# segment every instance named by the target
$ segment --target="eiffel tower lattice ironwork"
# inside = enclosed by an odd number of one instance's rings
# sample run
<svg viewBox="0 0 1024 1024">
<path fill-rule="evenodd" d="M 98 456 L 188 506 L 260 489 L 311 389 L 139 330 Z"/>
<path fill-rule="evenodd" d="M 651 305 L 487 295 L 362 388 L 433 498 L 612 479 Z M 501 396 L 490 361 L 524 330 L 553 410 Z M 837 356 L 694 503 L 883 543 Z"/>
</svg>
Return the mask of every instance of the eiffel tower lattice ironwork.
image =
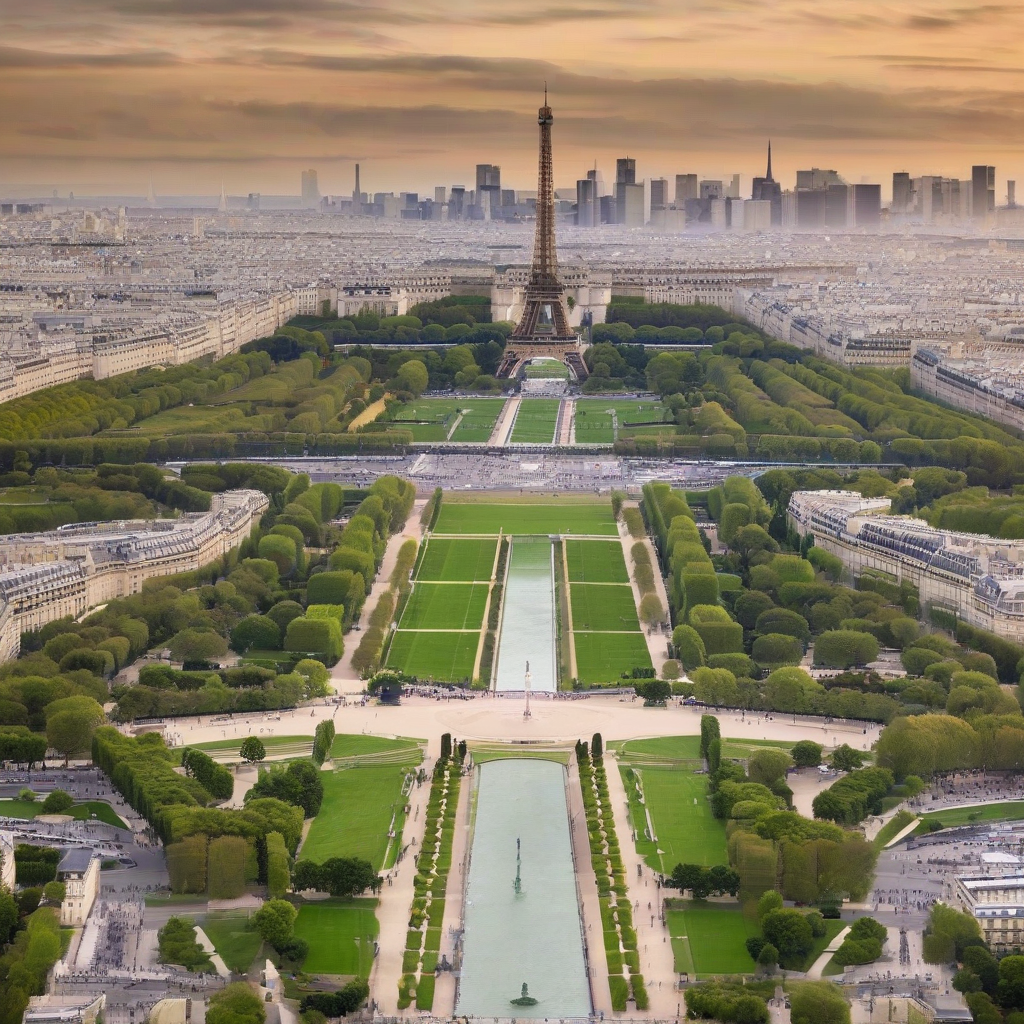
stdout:
<svg viewBox="0 0 1024 1024">
<path fill-rule="evenodd" d="M 523 313 L 511 337 L 512 342 L 561 342 L 575 345 L 579 340 L 569 324 L 563 287 L 558 278 L 555 238 L 555 215 L 551 136 L 553 116 L 545 88 L 544 104 L 538 111 L 539 137 L 539 170 L 536 206 L 536 230 L 533 260 L 530 277 L 525 293 Z"/>
</svg>

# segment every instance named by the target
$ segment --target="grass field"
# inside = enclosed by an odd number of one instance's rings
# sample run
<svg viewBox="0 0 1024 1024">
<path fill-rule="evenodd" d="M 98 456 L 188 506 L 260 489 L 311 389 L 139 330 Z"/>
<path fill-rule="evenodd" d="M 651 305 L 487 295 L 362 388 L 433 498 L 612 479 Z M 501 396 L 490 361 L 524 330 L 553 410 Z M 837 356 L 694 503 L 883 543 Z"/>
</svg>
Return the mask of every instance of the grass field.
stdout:
<svg viewBox="0 0 1024 1024">
<path fill-rule="evenodd" d="M 699 745 L 700 741 L 697 735 L 671 736 L 629 741 L 614 745 L 619 752 L 620 758 L 625 761 L 635 759 L 641 762 L 656 759 L 669 761 L 674 760 L 698 760 L 700 756 Z M 722 756 L 735 759 L 744 759 L 755 749 L 767 746 L 788 750 L 793 746 L 791 742 L 781 741 L 734 739 L 723 737 L 722 744 Z"/>
<path fill-rule="evenodd" d="M 570 587 L 573 629 L 578 632 L 605 632 L 624 631 L 639 632 L 639 622 L 632 588 L 627 585 L 607 585 L 572 583 Z"/>
<path fill-rule="evenodd" d="M 569 375 L 568 367 L 557 359 L 540 357 L 527 363 L 525 370 L 527 379 L 567 379 Z"/>
<path fill-rule="evenodd" d="M 314 737 L 310 735 L 298 736 L 280 736 L 260 737 L 268 754 L 272 754 L 283 748 L 296 746 L 307 743 L 312 747 Z M 231 740 L 210 741 L 191 745 L 206 752 L 228 750 L 237 752 L 240 748 L 243 741 L 239 739 L 229 739 Z"/>
<path fill-rule="evenodd" d="M 470 538 L 466 539 L 431 537 L 424 549 L 417 576 L 418 581 L 470 582 L 489 580 L 493 571 L 497 540 L 482 538 Z"/>
<path fill-rule="evenodd" d="M 74 805 L 67 813 L 77 820 L 90 820 L 95 813 L 97 820 L 118 828 L 127 830 L 128 826 L 114 811 L 109 804 L 99 801 L 87 801 Z M 26 820 L 30 820 L 43 813 L 42 806 L 42 799 L 34 802 L 18 800 L 0 800 L 0 816 Z"/>
<path fill-rule="evenodd" d="M 553 442 L 560 401 L 556 399 L 523 399 L 520 405 L 510 439 L 511 443 L 538 443 L 549 444 Z"/>
<path fill-rule="evenodd" d="M 663 432 L 667 426 L 668 432 L 675 432 L 675 424 L 661 424 L 665 410 L 659 401 L 616 400 L 595 398 L 577 400 L 575 410 L 575 438 L 577 444 L 612 444 L 616 436 L 623 437 Z M 646 427 L 634 426 L 643 423 Z"/>
<path fill-rule="evenodd" d="M 620 682 L 622 672 L 630 673 L 634 667 L 651 668 L 650 654 L 643 636 L 640 632 L 630 633 L 574 632 L 573 637 L 576 653 L 578 680 L 588 684 L 604 684 Z"/>
<path fill-rule="evenodd" d="M 439 682 L 455 682 L 469 679 L 472 674 L 479 637 L 479 630 L 468 632 L 442 631 L 419 631 L 402 629 L 395 633 L 387 658 L 387 666 L 422 679 L 429 679 Z"/>
<path fill-rule="evenodd" d="M 977 806 L 947 809 L 933 812 L 922 815 L 922 820 L 915 831 L 916 834 L 929 832 L 939 823 L 943 828 L 980 822 L 1015 821 L 1024 819 L 1024 801 L 1010 801 Z"/>
<path fill-rule="evenodd" d="M 522 749 L 517 747 L 476 745 L 470 744 L 470 748 L 475 765 L 490 761 L 525 758 L 530 759 L 550 760 L 566 766 L 569 762 L 570 752 L 566 750 L 540 750 Z"/>
<path fill-rule="evenodd" d="M 345 901 L 331 900 L 301 905 L 295 924 L 295 937 L 304 939 L 310 946 L 309 954 L 303 965 L 303 972 L 310 974 L 329 974 L 368 977 L 374 961 L 374 944 L 379 934 L 379 926 L 375 916 L 376 899 L 360 899 Z"/>
<path fill-rule="evenodd" d="M 397 425 L 412 431 L 414 441 L 430 442 L 447 440 L 450 432 L 452 441 L 485 441 L 489 438 L 505 399 L 439 399 L 423 398 L 404 405 L 395 412 L 394 421 Z M 452 433 L 452 427 L 458 419 L 458 425 Z"/>
<path fill-rule="evenodd" d="M 259 933 L 249 927 L 248 913 L 244 912 L 230 911 L 217 911 L 207 915 L 200 924 L 228 968 L 238 973 L 246 973 L 253 962 L 262 943 Z"/>
<path fill-rule="evenodd" d="M 453 584 L 416 582 L 399 624 L 401 630 L 414 630 L 419 629 L 480 630 L 487 599 L 488 583 Z"/>
<path fill-rule="evenodd" d="M 617 536 L 617 529 L 609 501 L 590 502 L 498 504 L 456 501 L 449 500 L 446 494 L 435 529 L 437 534 L 473 534 L 496 535 L 499 530 L 507 534 L 529 535 L 534 534 L 565 534 L 607 536 Z"/>
<path fill-rule="evenodd" d="M 388 834 L 394 808 L 400 804 L 406 766 L 389 764 L 343 769 L 323 774 L 324 796 L 320 812 L 313 821 L 299 854 L 300 858 L 320 863 L 332 857 L 359 857 L 370 861 L 376 870 L 382 869 L 388 844 Z"/>
<path fill-rule="evenodd" d="M 408 751 L 411 763 L 418 763 L 420 747 L 415 739 L 399 739 L 395 740 L 379 737 L 357 734 L 340 734 L 335 737 L 330 752 L 331 759 L 371 755 L 401 751 Z"/>
<path fill-rule="evenodd" d="M 669 874 L 678 863 L 700 864 L 707 867 L 728 863 L 725 822 L 714 818 L 707 798 L 708 782 L 706 776 L 679 769 L 635 768 L 641 776 L 647 811 L 650 815 L 658 845 L 642 852 L 651 867 Z M 647 823 L 642 808 L 632 797 L 633 789 L 624 775 L 624 783 L 630 796 L 635 828 L 642 837 Z"/>
<path fill-rule="evenodd" d="M 617 540 L 611 541 L 596 541 L 566 540 L 565 547 L 569 582 L 574 583 L 608 583 L 629 584 L 629 578 L 623 555 L 621 543 Z"/>
<path fill-rule="evenodd" d="M 684 910 L 671 910 L 666 912 L 677 973 L 687 972 L 691 977 L 721 974 L 753 973 L 755 965 L 745 948 L 745 939 L 758 935 L 760 930 L 756 921 L 745 918 L 739 906 L 689 901 Z"/>
</svg>

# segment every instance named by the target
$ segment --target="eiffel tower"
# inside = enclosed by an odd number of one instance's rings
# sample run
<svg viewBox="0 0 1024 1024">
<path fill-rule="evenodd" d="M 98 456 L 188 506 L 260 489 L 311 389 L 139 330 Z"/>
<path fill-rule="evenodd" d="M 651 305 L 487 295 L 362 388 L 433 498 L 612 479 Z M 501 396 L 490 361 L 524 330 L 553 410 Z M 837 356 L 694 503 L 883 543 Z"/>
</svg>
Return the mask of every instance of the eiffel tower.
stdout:
<svg viewBox="0 0 1024 1024">
<path fill-rule="evenodd" d="M 565 363 L 579 380 L 588 376 L 582 359 L 580 339 L 570 326 L 563 287 L 558 277 L 555 237 L 555 222 L 551 130 L 553 116 L 545 88 L 544 104 L 538 111 L 539 137 L 539 170 L 536 206 L 536 227 L 534 251 L 530 278 L 525 291 L 523 313 L 507 344 L 499 376 L 512 377 L 527 360 L 540 356 L 553 357 Z"/>
</svg>

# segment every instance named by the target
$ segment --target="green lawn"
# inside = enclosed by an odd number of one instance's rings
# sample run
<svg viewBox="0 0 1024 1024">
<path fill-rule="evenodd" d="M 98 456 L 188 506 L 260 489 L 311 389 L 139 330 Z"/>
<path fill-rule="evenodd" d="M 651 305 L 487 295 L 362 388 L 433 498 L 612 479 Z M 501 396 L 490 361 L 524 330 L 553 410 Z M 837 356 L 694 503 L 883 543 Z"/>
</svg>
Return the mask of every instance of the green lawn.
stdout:
<svg viewBox="0 0 1024 1024">
<path fill-rule="evenodd" d="M 421 399 L 404 404 L 394 412 L 393 420 L 397 425 L 412 432 L 414 441 L 441 441 L 446 439 L 463 403 L 454 399 Z"/>
<path fill-rule="evenodd" d="M 618 436 L 622 437 L 663 432 L 667 426 L 668 432 L 674 432 L 675 424 L 662 424 L 664 409 L 659 401 L 596 399 L 577 399 L 575 411 L 575 438 L 577 444 L 611 444 L 616 438 L 614 426 L 617 421 Z"/>
<path fill-rule="evenodd" d="M 987 822 L 1008 820 L 1013 821 L 1024 819 L 1024 801 L 1008 801 L 976 806 L 940 810 L 922 815 L 922 820 L 915 831 L 917 833 L 927 833 L 936 824 L 947 827 L 969 824 L 976 822 Z"/>
<path fill-rule="evenodd" d="M 569 375 L 568 367 L 557 359 L 540 357 L 526 364 L 525 373 L 527 379 L 567 379 Z"/>
<path fill-rule="evenodd" d="M 268 754 L 274 753 L 278 748 L 299 746 L 308 743 L 311 749 L 314 737 L 310 735 L 297 735 L 295 736 L 280 736 L 260 737 Z M 218 741 L 214 741 L 192 744 L 195 748 L 207 751 L 223 751 L 228 750 L 236 752 L 240 749 L 243 739 L 226 739 Z"/>
<path fill-rule="evenodd" d="M 461 442 L 484 442 L 488 441 L 494 429 L 498 417 L 506 401 L 502 398 L 495 399 L 460 399 L 459 404 L 465 414 L 452 434 L 450 440 Z"/>
<path fill-rule="evenodd" d="M 385 753 L 396 751 L 408 751 L 413 762 L 417 764 L 420 757 L 420 746 L 414 739 L 394 739 L 358 734 L 340 734 L 335 737 L 330 752 L 330 758 L 335 759 Z"/>
<path fill-rule="evenodd" d="M 632 588 L 627 585 L 610 585 L 574 583 L 570 586 L 573 629 L 578 632 L 605 632 L 622 631 L 639 632 L 640 627 Z"/>
<path fill-rule="evenodd" d="M 128 826 L 114 811 L 109 804 L 99 801 L 87 801 L 74 805 L 68 813 L 76 820 L 90 820 L 94 813 L 98 820 L 115 827 L 127 830 Z M 0 800 L 0 816 L 26 820 L 32 819 L 43 813 L 41 800 L 33 802 L 18 800 Z"/>
<path fill-rule="evenodd" d="M 376 899 L 360 899 L 345 901 L 331 899 L 320 902 L 304 904 L 300 907 L 294 930 L 295 937 L 304 939 L 311 949 L 302 969 L 307 974 L 329 974 L 368 977 L 374 961 L 374 944 L 379 934 L 379 926 L 375 916 Z"/>
<path fill-rule="evenodd" d="M 210 913 L 199 923 L 228 968 L 240 974 L 246 973 L 252 964 L 260 948 L 262 941 L 258 933 L 249 927 L 248 913 L 233 911 L 218 911 Z"/>
<path fill-rule="evenodd" d="M 621 543 L 617 540 L 611 541 L 572 540 L 565 540 L 565 549 L 568 568 L 568 578 L 571 583 L 606 583 L 629 584 L 629 578 L 623 555 Z"/>
<path fill-rule="evenodd" d="M 651 667 L 650 655 L 643 635 L 639 632 L 633 633 L 574 632 L 573 641 L 575 645 L 578 677 L 580 681 L 589 684 L 603 684 L 623 682 L 620 678 L 622 672 L 631 673 L 634 667 L 647 668 Z"/>
<path fill-rule="evenodd" d="M 680 769 L 636 768 L 641 776 L 644 795 L 657 840 L 657 850 L 648 843 L 648 850 L 643 852 L 649 865 L 668 874 L 680 863 L 693 863 L 709 866 L 728 863 L 725 822 L 713 817 L 707 797 L 708 782 L 706 776 Z M 631 809 L 638 834 L 643 837 L 646 821 L 642 807 L 633 797 L 633 788 L 624 775 L 624 784 L 631 797 Z"/>
<path fill-rule="evenodd" d="M 468 582 L 490 580 L 494 565 L 497 540 L 483 538 L 470 538 L 464 539 L 431 537 L 425 546 L 416 577 L 418 581 Z"/>
<path fill-rule="evenodd" d="M 554 434 L 560 403 L 559 399 L 523 399 L 518 411 L 510 440 L 513 443 L 536 443 L 551 444 L 554 439 Z"/>
<path fill-rule="evenodd" d="M 569 750 L 535 750 L 515 748 L 506 746 L 502 747 L 471 746 L 471 752 L 474 763 L 479 764 L 496 760 L 530 758 L 534 759 L 549 760 L 565 765 L 569 764 Z"/>
<path fill-rule="evenodd" d="M 387 665 L 409 675 L 441 682 L 456 682 L 469 679 L 472 674 L 479 638 L 479 630 L 468 632 L 440 631 L 436 632 L 402 629 L 395 633 L 387 658 Z"/>
<path fill-rule="evenodd" d="M 608 500 L 593 502 L 568 501 L 563 503 L 554 501 L 522 503 L 497 503 L 450 500 L 446 494 L 435 529 L 436 534 L 476 534 L 495 535 L 499 533 L 524 535 L 549 534 L 617 536 L 617 528 Z"/>
<path fill-rule="evenodd" d="M 659 738 L 626 741 L 618 747 L 620 760 L 627 761 L 631 757 L 683 760 L 700 759 L 700 737 L 696 735 L 682 736 L 658 737 Z"/>
<path fill-rule="evenodd" d="M 320 863 L 332 857 L 358 857 L 370 861 L 378 871 L 382 868 L 388 844 L 388 833 L 394 807 L 402 805 L 401 794 L 406 766 L 391 764 L 349 768 L 323 773 L 324 797 L 320 812 L 313 821 L 306 839 L 300 849 L 299 858 Z"/>
<path fill-rule="evenodd" d="M 745 948 L 745 939 L 761 934 L 757 922 L 746 918 L 738 904 L 722 904 L 688 901 L 685 909 L 667 911 L 667 918 L 675 962 L 675 972 L 701 976 L 723 974 L 754 973 L 755 965 Z"/>
<path fill-rule="evenodd" d="M 416 582 L 399 624 L 402 630 L 427 629 L 479 630 L 482 624 L 487 599 L 488 583 L 455 584 Z"/>
</svg>

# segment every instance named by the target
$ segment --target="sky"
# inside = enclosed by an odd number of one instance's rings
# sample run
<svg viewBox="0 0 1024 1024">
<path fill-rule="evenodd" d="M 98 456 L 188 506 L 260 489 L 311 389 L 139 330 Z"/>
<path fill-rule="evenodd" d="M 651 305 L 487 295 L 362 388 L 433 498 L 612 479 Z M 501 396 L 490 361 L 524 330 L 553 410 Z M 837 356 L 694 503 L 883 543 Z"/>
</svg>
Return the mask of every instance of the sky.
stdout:
<svg viewBox="0 0 1024 1024">
<path fill-rule="evenodd" d="M 0 186 L 21 183 L 64 189 L 170 193 L 298 193 L 301 169 L 317 168 L 322 193 L 351 193 L 354 161 L 361 162 L 363 190 L 432 192 L 434 184 L 473 186 L 476 162 L 500 163 L 505 187 L 532 188 L 536 177 L 536 112 L 546 80 L 554 108 L 555 185 L 568 188 L 596 161 L 608 181 L 617 155 L 636 157 L 638 179 L 694 172 L 704 176 L 761 173 L 767 139 L 772 138 L 775 176 L 790 187 L 797 167 L 834 167 L 850 181 L 881 181 L 887 194 L 893 170 L 969 177 L 972 162 L 997 165 L 997 201 L 1002 201 L 1005 177 L 1024 177 L 1024 4 L 932 0 L 248 0 L 1 0 L 0 16 Z"/>
</svg>

